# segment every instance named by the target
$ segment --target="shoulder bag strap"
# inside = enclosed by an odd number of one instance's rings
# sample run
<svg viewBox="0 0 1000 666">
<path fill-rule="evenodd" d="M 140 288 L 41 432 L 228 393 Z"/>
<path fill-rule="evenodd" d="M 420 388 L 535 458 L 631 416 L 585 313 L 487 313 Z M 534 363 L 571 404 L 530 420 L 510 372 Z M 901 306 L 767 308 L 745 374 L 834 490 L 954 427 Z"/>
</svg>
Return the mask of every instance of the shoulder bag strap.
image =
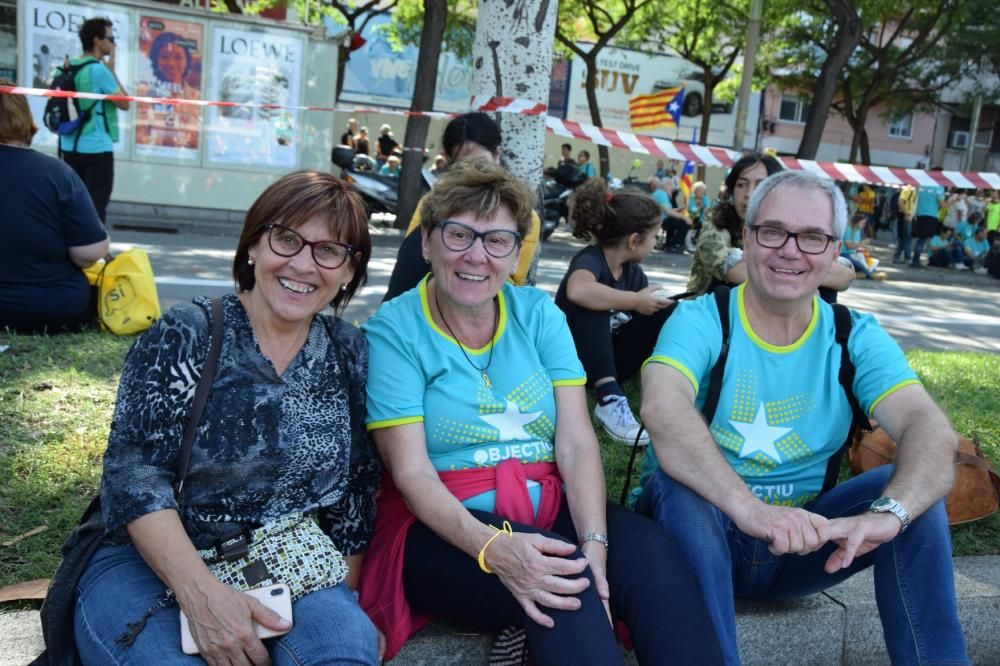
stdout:
<svg viewBox="0 0 1000 666">
<path fill-rule="evenodd" d="M 839 475 L 842 458 L 850 445 L 857 430 L 871 431 L 871 426 L 867 415 L 861 407 L 853 390 L 853 383 L 856 372 L 848 347 L 848 342 L 852 327 L 851 311 L 843 304 L 832 304 L 835 326 L 835 339 L 841 350 L 841 361 L 838 380 L 844 391 L 852 412 L 852 421 L 845 442 L 829 459 L 821 492 L 826 492 L 836 485 Z"/>
<path fill-rule="evenodd" d="M 217 363 L 222 344 L 224 317 L 222 298 L 213 298 L 212 302 L 212 313 L 210 346 L 202 372 L 197 384 L 191 410 L 184 429 L 180 452 L 178 458 L 176 472 L 175 493 L 179 499 L 182 495 L 184 483 L 188 470 L 195 432 L 201 420 L 202 413 L 216 373 Z"/>
</svg>

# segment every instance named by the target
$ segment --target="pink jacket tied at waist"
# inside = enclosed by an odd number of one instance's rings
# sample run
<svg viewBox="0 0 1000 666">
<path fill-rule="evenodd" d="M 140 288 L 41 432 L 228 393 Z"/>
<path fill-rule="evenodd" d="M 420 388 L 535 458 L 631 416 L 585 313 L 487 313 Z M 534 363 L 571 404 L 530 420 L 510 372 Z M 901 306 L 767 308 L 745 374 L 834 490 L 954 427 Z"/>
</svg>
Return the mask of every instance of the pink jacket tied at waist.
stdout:
<svg viewBox="0 0 1000 666">
<path fill-rule="evenodd" d="M 412 613 L 405 598 L 402 579 L 405 542 L 409 528 L 416 520 L 387 471 L 378 500 L 374 535 L 366 556 L 359 585 L 361 606 L 386 637 L 385 659 L 392 659 L 408 638 L 431 620 L 431 616 Z M 531 525 L 544 530 L 550 530 L 559 511 L 562 497 L 561 481 L 555 463 L 522 463 L 516 459 L 507 459 L 495 467 L 480 468 L 458 471 L 439 472 L 439 477 L 449 491 L 460 501 L 496 489 L 495 513 L 513 522 Z M 541 487 L 541 497 L 536 517 L 527 486 L 527 480 L 537 481 Z"/>
</svg>

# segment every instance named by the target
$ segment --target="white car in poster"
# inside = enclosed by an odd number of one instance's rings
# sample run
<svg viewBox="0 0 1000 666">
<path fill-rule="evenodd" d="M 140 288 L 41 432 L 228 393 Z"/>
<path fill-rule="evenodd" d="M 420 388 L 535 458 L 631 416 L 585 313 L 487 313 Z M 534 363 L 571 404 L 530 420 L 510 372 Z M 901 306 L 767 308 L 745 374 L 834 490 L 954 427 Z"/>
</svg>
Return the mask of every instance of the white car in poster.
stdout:
<svg viewBox="0 0 1000 666">
<path fill-rule="evenodd" d="M 652 87 L 652 92 L 655 93 L 679 86 L 684 86 L 684 98 L 682 114 L 689 117 L 699 117 L 702 113 L 704 98 L 704 73 L 698 69 L 682 73 L 678 79 L 657 80 Z M 732 102 L 713 102 L 711 113 L 732 113 L 733 107 Z"/>
</svg>

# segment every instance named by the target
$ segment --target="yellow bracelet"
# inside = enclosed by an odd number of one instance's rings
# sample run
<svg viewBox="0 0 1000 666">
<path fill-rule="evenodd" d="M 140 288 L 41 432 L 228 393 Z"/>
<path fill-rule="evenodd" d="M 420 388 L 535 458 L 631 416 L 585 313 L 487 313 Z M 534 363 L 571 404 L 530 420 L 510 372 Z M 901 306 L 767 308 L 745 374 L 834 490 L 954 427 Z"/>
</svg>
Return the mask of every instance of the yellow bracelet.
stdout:
<svg viewBox="0 0 1000 666">
<path fill-rule="evenodd" d="M 485 554 L 486 550 L 496 538 L 502 534 L 506 534 L 511 537 L 513 536 L 512 527 L 508 521 L 504 521 L 501 529 L 491 525 L 489 526 L 497 532 L 492 536 L 491 536 L 479 552 L 477 559 L 480 568 L 484 573 L 493 574 L 492 570 L 488 568 L 485 562 Z"/>
</svg>

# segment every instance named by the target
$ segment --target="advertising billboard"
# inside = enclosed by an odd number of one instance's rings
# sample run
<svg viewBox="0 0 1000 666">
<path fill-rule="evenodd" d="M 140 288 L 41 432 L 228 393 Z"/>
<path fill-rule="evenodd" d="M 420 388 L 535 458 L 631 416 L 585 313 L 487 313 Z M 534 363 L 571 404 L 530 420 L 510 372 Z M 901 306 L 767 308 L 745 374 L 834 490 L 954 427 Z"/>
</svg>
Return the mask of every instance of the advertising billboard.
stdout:
<svg viewBox="0 0 1000 666">
<path fill-rule="evenodd" d="M 201 96 L 203 38 L 203 25 L 192 22 L 144 15 L 139 17 L 139 58 L 137 92 L 138 96 L 199 100 Z M 197 160 L 199 140 L 201 108 L 189 105 L 156 104 L 136 103 L 135 151 L 137 155 L 173 158 L 183 160 Z"/>
<path fill-rule="evenodd" d="M 610 129 L 635 132 L 676 141 L 698 142 L 705 99 L 704 79 L 700 68 L 677 56 L 646 53 L 628 49 L 604 47 L 598 57 L 596 96 L 603 125 Z M 633 128 L 629 102 L 634 98 L 679 89 L 683 90 L 677 125 L 638 130 Z M 590 124 L 591 118 L 585 91 L 586 67 L 580 57 L 574 57 L 571 67 L 566 115 L 567 120 Z M 735 102 L 716 100 L 712 105 L 708 141 L 710 145 L 728 146 L 732 144 L 735 127 Z M 751 98 L 744 145 L 753 145 L 759 110 L 759 93 L 754 93 Z M 590 49 L 590 44 L 579 44 L 583 49 Z"/>
</svg>

